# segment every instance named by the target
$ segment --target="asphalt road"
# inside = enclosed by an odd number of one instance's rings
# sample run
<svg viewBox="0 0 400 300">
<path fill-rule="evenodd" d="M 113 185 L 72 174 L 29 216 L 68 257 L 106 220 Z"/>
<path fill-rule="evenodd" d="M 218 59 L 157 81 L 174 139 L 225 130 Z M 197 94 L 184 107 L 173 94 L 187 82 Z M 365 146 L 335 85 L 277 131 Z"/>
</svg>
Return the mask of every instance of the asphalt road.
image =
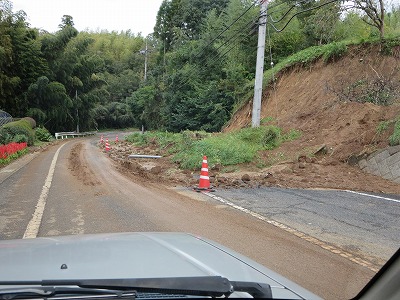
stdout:
<svg viewBox="0 0 400 300">
<path fill-rule="evenodd" d="M 0 239 L 20 239 L 27 235 L 32 237 L 93 233 L 137 231 L 178 231 L 194 233 L 216 241 L 234 250 L 247 256 L 290 279 L 313 292 L 327 299 L 345 299 L 354 296 L 370 279 L 375 273 L 368 266 L 364 266 L 342 255 L 328 250 L 287 230 L 283 230 L 265 221 L 233 208 L 205 195 L 185 189 L 168 189 L 158 184 L 146 182 L 143 178 L 122 176 L 109 158 L 95 145 L 100 137 L 94 137 L 60 142 L 41 153 L 27 156 L 0 170 Z"/>
<path fill-rule="evenodd" d="M 400 195 L 369 194 L 345 191 L 323 190 L 308 190 L 273 188 L 260 188 L 258 189 L 236 189 L 224 190 L 218 189 L 215 194 L 232 202 L 264 216 L 271 220 L 277 221 L 290 227 L 330 244 L 334 244 L 344 250 L 364 257 L 379 266 L 388 260 L 400 246 Z"/>
</svg>

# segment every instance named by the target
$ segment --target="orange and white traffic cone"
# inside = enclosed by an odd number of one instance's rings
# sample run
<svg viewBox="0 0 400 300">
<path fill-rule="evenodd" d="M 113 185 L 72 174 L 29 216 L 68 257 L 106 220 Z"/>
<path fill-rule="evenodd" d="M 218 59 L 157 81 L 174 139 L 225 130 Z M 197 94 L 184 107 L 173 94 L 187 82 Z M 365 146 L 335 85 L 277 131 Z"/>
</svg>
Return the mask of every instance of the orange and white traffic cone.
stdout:
<svg viewBox="0 0 400 300">
<path fill-rule="evenodd" d="M 118 140 L 118 135 L 116 135 L 115 143 L 118 143 L 119 139 Z"/>
<path fill-rule="evenodd" d="M 109 138 L 106 138 L 105 149 L 105 150 L 107 153 L 110 149 L 110 145 L 108 139 Z"/>
<path fill-rule="evenodd" d="M 103 135 L 101 135 L 101 137 L 100 142 L 103 143 L 104 143 Z"/>
<path fill-rule="evenodd" d="M 210 186 L 210 181 L 208 171 L 208 166 L 207 157 L 205 156 L 203 156 L 203 158 L 201 170 L 199 183 L 198 187 L 193 188 L 198 192 L 203 191 L 214 191 Z"/>
</svg>

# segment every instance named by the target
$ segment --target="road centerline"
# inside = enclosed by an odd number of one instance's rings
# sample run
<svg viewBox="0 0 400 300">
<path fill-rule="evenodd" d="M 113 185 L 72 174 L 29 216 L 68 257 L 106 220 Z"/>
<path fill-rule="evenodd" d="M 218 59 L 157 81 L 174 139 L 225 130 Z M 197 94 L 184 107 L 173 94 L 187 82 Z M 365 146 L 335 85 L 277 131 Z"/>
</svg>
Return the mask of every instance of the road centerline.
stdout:
<svg viewBox="0 0 400 300">
<path fill-rule="evenodd" d="M 50 166 L 49 171 L 44 184 L 42 188 L 42 191 L 37 203 L 35 210 L 32 216 L 32 218 L 28 224 L 22 239 L 31 238 L 36 238 L 39 231 L 40 226 L 42 219 L 48 195 L 52 182 L 56 164 L 58 157 L 60 151 L 65 144 L 62 144 L 58 149 L 54 155 Z"/>
<path fill-rule="evenodd" d="M 389 201 L 400 203 L 400 200 L 390 198 L 381 196 L 374 195 L 366 193 L 358 192 L 350 190 L 345 190 L 345 192 L 356 194 L 369 197 L 380 199 L 384 200 Z"/>
</svg>

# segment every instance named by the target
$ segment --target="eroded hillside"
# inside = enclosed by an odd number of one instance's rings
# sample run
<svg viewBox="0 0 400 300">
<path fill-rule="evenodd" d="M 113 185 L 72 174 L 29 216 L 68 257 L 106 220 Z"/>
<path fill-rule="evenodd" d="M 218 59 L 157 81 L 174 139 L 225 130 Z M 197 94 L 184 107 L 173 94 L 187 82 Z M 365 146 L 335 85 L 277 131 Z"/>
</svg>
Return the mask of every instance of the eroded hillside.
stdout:
<svg viewBox="0 0 400 300">
<path fill-rule="evenodd" d="M 273 119 L 273 123 L 287 130 L 292 128 L 300 130 L 303 134 L 300 139 L 286 143 L 274 151 L 263 153 L 264 158 L 271 164 L 275 164 L 280 161 L 286 162 L 295 161 L 300 157 L 300 161 L 325 146 L 327 153 L 316 158 L 326 167 L 318 169 L 322 180 L 330 181 L 328 177 L 348 177 L 343 173 L 347 167 L 347 163 L 351 163 L 358 157 L 388 146 L 388 137 L 393 131 L 394 122 L 388 122 L 387 130 L 378 130 L 384 121 L 394 121 L 400 115 L 400 59 L 392 55 L 380 55 L 377 46 L 361 46 L 350 49 L 345 56 L 334 62 L 326 63 L 321 59 L 317 63 L 306 66 L 298 66 L 277 75 L 276 85 L 270 85 L 265 89 L 263 95 L 261 119 Z M 225 131 L 229 131 L 248 126 L 251 122 L 251 100 L 235 114 Z M 388 100 L 388 94 L 393 95 L 390 106 L 356 102 L 363 97 L 371 97 L 379 94 L 382 102 Z M 358 189 L 366 189 L 378 191 L 385 188 L 369 187 L 371 181 L 383 183 L 380 178 L 372 177 L 364 180 L 367 184 L 364 188 L 359 185 Z M 336 188 L 343 188 L 343 184 L 335 183 L 333 179 L 329 184 L 321 183 L 309 185 Z M 306 175 L 302 180 L 304 184 L 313 180 L 320 181 L 319 176 L 312 178 Z M 361 178 L 369 175 L 354 169 L 347 172 L 354 172 Z"/>
<path fill-rule="evenodd" d="M 264 90 L 261 117 L 265 124 L 274 124 L 286 130 L 295 129 L 301 131 L 301 137 L 293 141 L 283 143 L 280 147 L 272 151 L 267 150 L 259 152 L 259 159 L 253 163 L 236 166 L 230 170 L 214 168 L 210 170 L 212 184 L 216 187 L 282 186 L 296 188 L 318 188 L 343 189 L 400 194 L 400 185 L 377 176 L 363 172 L 353 163 L 360 157 L 381 148 L 388 146 L 388 138 L 393 131 L 394 121 L 400 114 L 400 58 L 389 55 L 380 55 L 377 46 L 361 46 L 350 49 L 346 55 L 334 62 L 326 63 L 322 60 L 306 66 L 297 66 L 276 75 L 275 87 L 269 86 Z M 197 185 L 196 173 L 178 169 L 167 156 L 156 162 L 137 162 L 123 161 L 121 167 L 129 173 L 175 185 Z M 224 131 L 231 131 L 251 125 L 251 100 L 235 114 Z M 114 150 L 119 153 L 136 151 L 150 153 L 158 149 L 149 147 L 143 148 L 125 144 Z M 381 101 L 391 100 L 391 105 L 381 105 L 370 103 L 361 103 L 356 101 L 371 96 L 380 92 Z M 380 130 L 384 121 L 387 125 L 385 130 Z M 390 99 L 388 95 L 395 96 Z"/>
<path fill-rule="evenodd" d="M 324 144 L 330 149 L 330 156 L 345 162 L 350 156 L 383 147 L 388 146 L 388 137 L 393 128 L 389 128 L 381 134 L 377 134 L 377 128 L 381 122 L 394 119 L 400 114 L 400 59 L 393 56 L 384 56 L 379 54 L 377 47 L 362 48 L 358 47 L 353 49 L 344 57 L 336 62 L 326 63 L 321 60 L 313 65 L 302 67 L 296 67 L 278 76 L 275 87 L 270 86 L 264 91 L 261 118 L 272 117 L 278 125 L 286 129 L 294 128 L 302 131 L 303 135 L 301 139 L 295 142 L 296 150 L 300 151 L 307 148 Z M 397 94 L 391 105 L 386 106 L 369 103 L 358 103 L 356 98 L 361 98 L 361 89 L 376 94 L 380 88 L 383 100 L 386 89 L 390 89 L 392 94 Z M 246 126 L 251 123 L 251 102 L 236 113 L 226 130 L 227 131 Z"/>
</svg>

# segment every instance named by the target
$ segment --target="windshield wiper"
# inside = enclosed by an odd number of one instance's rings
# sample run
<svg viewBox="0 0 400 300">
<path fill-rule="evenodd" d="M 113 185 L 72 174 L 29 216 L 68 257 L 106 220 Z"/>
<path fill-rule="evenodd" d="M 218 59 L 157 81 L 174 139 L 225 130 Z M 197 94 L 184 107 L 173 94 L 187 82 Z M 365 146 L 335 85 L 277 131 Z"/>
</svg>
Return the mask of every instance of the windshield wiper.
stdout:
<svg viewBox="0 0 400 300">
<path fill-rule="evenodd" d="M 200 296 L 219 297 L 223 296 L 227 297 L 234 292 L 246 292 L 256 298 L 263 298 L 272 299 L 272 292 L 270 286 L 267 284 L 251 282 L 234 281 L 230 281 L 226 278 L 219 276 L 203 276 L 201 277 L 182 277 L 160 278 L 119 279 L 93 279 L 71 280 L 45 280 L 41 281 L 9 282 L 0 282 L 0 285 L 37 285 L 46 287 L 73 286 L 79 286 L 80 288 L 99 289 L 106 289 L 126 291 L 133 291 L 147 293 L 157 293 L 171 295 L 187 295 Z"/>
<path fill-rule="evenodd" d="M 22 288 L 6 289 L 0 290 L 0 299 L 6 300 L 27 299 L 33 299 L 37 298 L 44 299 L 82 299 L 87 298 L 106 299 L 117 298 L 121 299 L 125 298 L 134 299 L 136 298 L 136 291 L 125 291 L 105 289 L 82 288 L 80 287 L 42 287 L 40 288 Z"/>
</svg>

